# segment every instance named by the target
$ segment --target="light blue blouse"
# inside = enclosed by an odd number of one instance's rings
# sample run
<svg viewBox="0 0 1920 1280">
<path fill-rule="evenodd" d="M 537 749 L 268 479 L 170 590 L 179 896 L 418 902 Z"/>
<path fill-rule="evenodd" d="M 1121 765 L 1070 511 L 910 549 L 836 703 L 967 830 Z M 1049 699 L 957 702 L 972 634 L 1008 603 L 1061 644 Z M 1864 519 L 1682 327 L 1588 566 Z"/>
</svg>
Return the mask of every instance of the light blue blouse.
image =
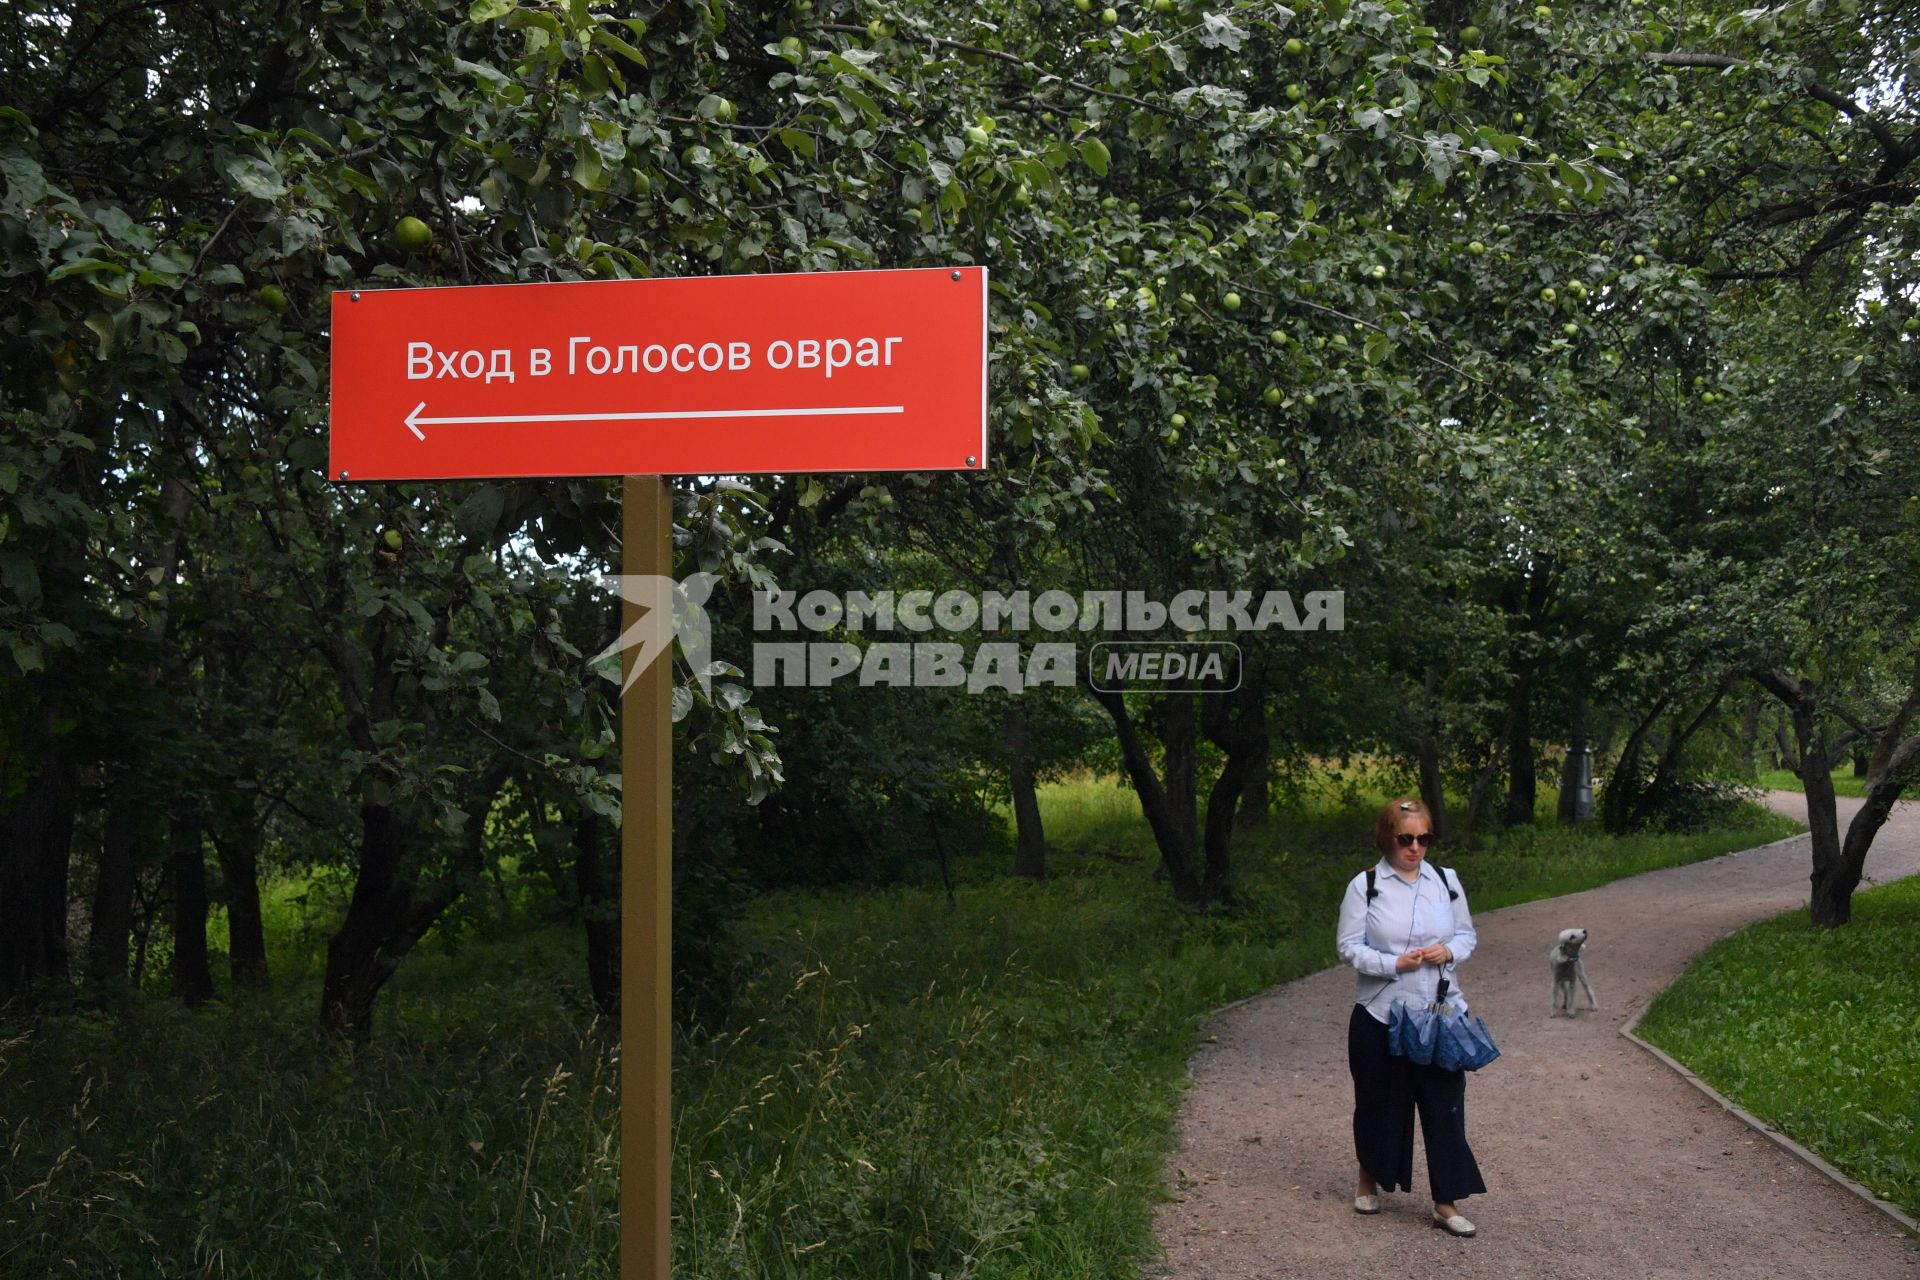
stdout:
<svg viewBox="0 0 1920 1280">
<path fill-rule="evenodd" d="M 1375 896 L 1369 903 L 1365 873 L 1357 874 L 1347 887 L 1339 912 L 1336 942 L 1339 959 L 1357 969 L 1356 998 L 1378 1022 L 1387 1023 L 1392 1005 L 1402 1000 L 1417 1006 L 1433 1002 L 1442 976 L 1449 980 L 1449 1007 L 1464 1012 L 1467 1006 L 1453 970 L 1470 956 L 1477 942 L 1464 889 L 1450 871 L 1448 877 L 1461 896 L 1452 899 L 1438 869 L 1423 859 L 1414 883 L 1401 879 L 1384 855 L 1375 866 Z M 1438 943 L 1449 946 L 1454 960 L 1445 966 L 1426 964 L 1396 975 L 1395 960 L 1402 953 Z"/>
</svg>

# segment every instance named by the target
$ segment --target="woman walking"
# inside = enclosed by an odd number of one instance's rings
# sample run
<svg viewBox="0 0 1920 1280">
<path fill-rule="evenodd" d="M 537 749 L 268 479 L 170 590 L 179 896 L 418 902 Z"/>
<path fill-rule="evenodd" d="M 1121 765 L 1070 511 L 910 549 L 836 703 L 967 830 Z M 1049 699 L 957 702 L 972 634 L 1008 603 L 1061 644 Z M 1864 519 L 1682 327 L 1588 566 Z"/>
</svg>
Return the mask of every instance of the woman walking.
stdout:
<svg viewBox="0 0 1920 1280">
<path fill-rule="evenodd" d="M 1466 1139 L 1464 1119 L 1464 1074 L 1389 1054 L 1387 1024 L 1392 1006 L 1402 1001 L 1417 1009 L 1435 1001 L 1442 978 L 1449 982 L 1449 1008 L 1466 1011 L 1453 970 L 1470 956 L 1477 940 L 1465 895 L 1456 877 L 1429 864 L 1425 856 L 1433 838 L 1430 816 L 1419 800 L 1404 798 L 1381 809 L 1374 832 L 1380 860 L 1349 883 L 1341 904 L 1337 932 L 1338 955 L 1357 970 L 1356 997 L 1348 1027 L 1348 1057 L 1355 1093 L 1354 1132 L 1358 1169 L 1354 1209 L 1364 1215 L 1379 1212 L 1381 1191 L 1412 1190 L 1413 1119 L 1418 1112 L 1427 1161 L 1434 1225 L 1460 1236 L 1473 1236 L 1477 1228 L 1457 1210 L 1460 1198 L 1487 1190 Z"/>
</svg>

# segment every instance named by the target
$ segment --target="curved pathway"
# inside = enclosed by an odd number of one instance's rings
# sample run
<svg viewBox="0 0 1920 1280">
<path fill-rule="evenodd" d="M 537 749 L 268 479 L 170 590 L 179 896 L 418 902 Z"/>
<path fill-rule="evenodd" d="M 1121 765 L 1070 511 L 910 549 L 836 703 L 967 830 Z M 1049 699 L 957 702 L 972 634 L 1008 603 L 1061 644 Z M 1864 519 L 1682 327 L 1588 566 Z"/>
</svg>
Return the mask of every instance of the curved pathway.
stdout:
<svg viewBox="0 0 1920 1280">
<path fill-rule="evenodd" d="M 1691 957 L 1733 929 L 1806 903 L 1810 856 L 1805 836 L 1775 845 L 1633 877 L 1583 892 L 1475 915 L 1481 944 L 1463 970 L 1463 987 L 1502 1045 L 1502 1060 L 1468 1082 L 1468 1131 L 1490 1191 L 1461 1205 L 1481 1231 L 1464 1241 L 1428 1227 L 1424 1153 L 1415 1149 L 1415 1193 L 1385 1196 L 1383 1213 L 1365 1218 L 1352 1212 L 1352 1098 L 1343 1034 L 1354 987 L 1350 968 L 1328 969 L 1227 1009 L 1208 1028 L 1218 1039 L 1196 1052 L 1167 1179 L 1174 1200 L 1156 1209 L 1156 1230 L 1166 1258 L 1144 1274 L 1190 1280 L 1429 1276 L 1629 1280 L 1692 1277 L 1920 1280 L 1920 1247 L 1875 1212 L 1746 1128 L 1616 1031 L 1629 1016 L 1678 977 Z M 1589 927 L 1588 969 L 1602 1005 L 1596 1014 L 1549 1019 L 1547 952 L 1560 928 Z M 1899 804 L 1868 855 L 1866 887 L 1920 872 L 1920 802 Z M 1804 797 L 1775 791 L 1769 804 L 1804 819 Z M 1842 831 L 1859 801 L 1839 799 Z"/>
</svg>

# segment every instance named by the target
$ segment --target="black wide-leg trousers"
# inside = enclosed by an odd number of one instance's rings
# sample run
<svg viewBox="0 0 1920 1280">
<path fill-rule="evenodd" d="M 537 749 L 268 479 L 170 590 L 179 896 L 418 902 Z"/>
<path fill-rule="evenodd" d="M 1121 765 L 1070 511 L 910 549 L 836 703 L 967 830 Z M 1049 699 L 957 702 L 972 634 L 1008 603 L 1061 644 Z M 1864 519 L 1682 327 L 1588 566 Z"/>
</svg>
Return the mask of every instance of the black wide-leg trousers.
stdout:
<svg viewBox="0 0 1920 1280">
<path fill-rule="evenodd" d="M 1417 1108 L 1426 1155 L 1433 1202 L 1453 1203 L 1465 1196 L 1484 1193 L 1486 1188 L 1466 1138 L 1464 1116 L 1465 1071 L 1447 1071 L 1389 1054 L 1387 1028 L 1357 1003 L 1353 1006 L 1348 1033 L 1349 1066 L 1355 1090 L 1354 1134 L 1357 1158 L 1382 1191 L 1412 1190 L 1413 1120 Z"/>
</svg>

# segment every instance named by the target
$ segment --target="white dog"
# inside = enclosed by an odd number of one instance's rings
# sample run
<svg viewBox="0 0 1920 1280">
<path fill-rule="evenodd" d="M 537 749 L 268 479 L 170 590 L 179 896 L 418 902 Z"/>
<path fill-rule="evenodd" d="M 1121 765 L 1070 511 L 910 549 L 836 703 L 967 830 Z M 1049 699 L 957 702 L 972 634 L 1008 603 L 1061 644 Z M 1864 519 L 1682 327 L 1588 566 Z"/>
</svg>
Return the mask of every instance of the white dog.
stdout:
<svg viewBox="0 0 1920 1280">
<path fill-rule="evenodd" d="M 1586 974 L 1581 952 L 1588 939 L 1588 931 L 1584 928 L 1568 928 L 1560 932 L 1556 943 L 1549 953 L 1553 984 L 1550 1008 L 1550 1016 L 1564 1007 L 1569 1018 L 1576 1016 L 1574 986 L 1576 979 L 1585 990 L 1591 1010 L 1597 1010 L 1598 1005 L 1594 990 Z"/>
</svg>

